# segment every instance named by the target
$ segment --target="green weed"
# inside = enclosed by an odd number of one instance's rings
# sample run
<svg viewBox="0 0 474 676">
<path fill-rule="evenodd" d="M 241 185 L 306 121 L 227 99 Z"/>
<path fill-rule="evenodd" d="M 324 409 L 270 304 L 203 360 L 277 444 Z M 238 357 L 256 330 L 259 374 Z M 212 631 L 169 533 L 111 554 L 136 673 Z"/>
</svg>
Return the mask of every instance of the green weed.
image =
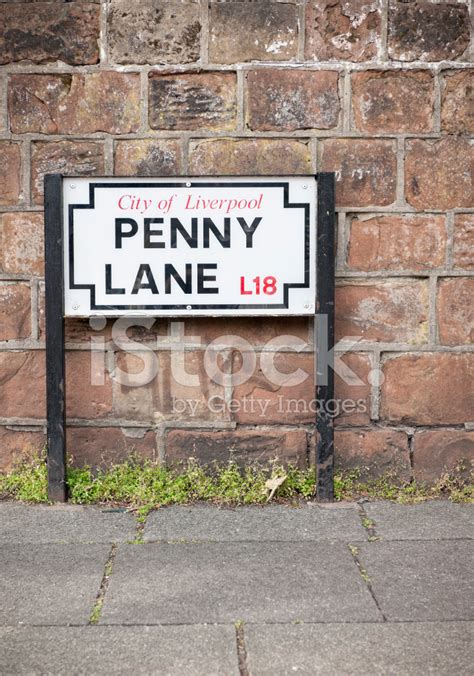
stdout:
<svg viewBox="0 0 474 676">
<path fill-rule="evenodd" d="M 69 501 L 75 504 L 119 505 L 134 510 L 142 523 L 150 510 L 164 505 L 200 502 L 228 505 L 263 504 L 268 500 L 268 490 L 265 484 L 270 479 L 285 476 L 285 481 L 276 490 L 273 501 L 286 502 L 313 499 L 315 490 L 315 473 L 313 468 L 302 470 L 275 464 L 268 468 L 256 465 L 240 468 L 233 462 L 223 465 L 202 466 L 192 461 L 176 469 L 131 457 L 125 462 L 103 469 L 69 467 L 68 474 Z M 456 502 L 474 502 L 473 484 L 447 474 L 433 486 L 417 482 L 400 483 L 393 477 L 387 476 L 369 481 L 361 480 L 359 471 L 348 473 L 337 472 L 335 476 L 335 500 L 353 500 L 362 497 L 412 503 L 434 498 L 446 497 Z M 47 503 L 47 475 L 44 453 L 26 457 L 8 473 L 0 473 L 0 499 L 16 499 L 24 502 Z"/>
</svg>

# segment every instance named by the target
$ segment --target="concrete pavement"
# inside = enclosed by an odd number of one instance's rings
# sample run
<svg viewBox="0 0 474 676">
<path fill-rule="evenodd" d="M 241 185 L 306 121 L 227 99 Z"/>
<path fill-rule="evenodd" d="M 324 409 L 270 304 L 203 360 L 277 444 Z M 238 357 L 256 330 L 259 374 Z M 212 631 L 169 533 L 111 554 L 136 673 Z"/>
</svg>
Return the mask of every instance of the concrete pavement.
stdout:
<svg viewBox="0 0 474 676">
<path fill-rule="evenodd" d="M 178 675 L 383 674 L 470 674 L 474 657 L 474 603 L 472 579 L 474 539 L 474 506 L 435 501 L 418 505 L 399 505 L 387 503 L 346 503 L 329 506 L 308 505 L 298 508 L 276 505 L 227 509 L 207 506 L 171 507 L 150 513 L 145 526 L 138 524 L 131 513 L 102 508 L 28 506 L 0 502 L 0 674 L 163 674 Z"/>
</svg>

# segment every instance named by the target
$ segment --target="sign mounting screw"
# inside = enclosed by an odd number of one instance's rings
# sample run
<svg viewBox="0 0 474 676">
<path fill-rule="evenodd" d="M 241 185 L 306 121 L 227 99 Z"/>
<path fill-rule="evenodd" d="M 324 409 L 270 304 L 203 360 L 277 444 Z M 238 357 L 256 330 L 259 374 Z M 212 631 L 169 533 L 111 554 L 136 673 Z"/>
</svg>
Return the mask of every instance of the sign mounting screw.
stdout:
<svg viewBox="0 0 474 676">
<path fill-rule="evenodd" d="M 305 190 L 306 190 L 308 186 L 305 184 L 301 187 Z"/>
<path fill-rule="evenodd" d="M 187 305 L 186 308 L 187 310 L 191 310 L 192 308 L 192 306 L 191 305 Z"/>
<path fill-rule="evenodd" d="M 75 310 L 79 309 L 80 306 L 78 304 L 74 304 L 72 307 L 74 311 Z"/>
<path fill-rule="evenodd" d="M 70 184 L 70 188 L 73 189 L 77 188 L 76 187 L 76 185 L 74 184 Z"/>
<path fill-rule="evenodd" d="M 186 187 L 191 187 L 191 182 L 186 182 Z"/>
</svg>

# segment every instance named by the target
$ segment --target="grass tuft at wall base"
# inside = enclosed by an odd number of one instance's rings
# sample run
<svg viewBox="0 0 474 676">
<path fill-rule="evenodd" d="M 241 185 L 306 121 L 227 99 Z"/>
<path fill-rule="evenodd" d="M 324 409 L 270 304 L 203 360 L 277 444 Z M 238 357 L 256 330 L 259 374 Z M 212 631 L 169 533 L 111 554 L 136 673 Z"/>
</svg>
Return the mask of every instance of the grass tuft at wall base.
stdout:
<svg viewBox="0 0 474 676">
<path fill-rule="evenodd" d="M 270 493 L 267 485 L 270 479 L 286 477 L 272 497 L 272 501 L 296 503 L 314 499 L 315 487 L 315 473 L 313 468 L 301 470 L 276 464 L 271 468 L 252 465 L 241 469 L 234 463 L 204 467 L 194 462 L 187 463 L 179 469 L 167 467 L 133 457 L 108 469 L 72 468 L 68 471 L 69 501 L 74 504 L 120 505 L 144 513 L 165 505 L 204 502 L 226 505 L 261 504 L 268 502 Z M 400 484 L 388 475 L 371 481 L 361 481 L 359 471 L 335 474 L 335 500 L 384 499 L 400 502 L 418 502 L 433 498 L 447 498 L 456 502 L 474 502 L 474 483 L 447 474 L 433 486 L 413 481 Z M 36 454 L 22 460 L 9 473 L 0 473 L 0 499 L 10 499 L 33 503 L 48 503 L 46 462 L 43 455 Z"/>
</svg>

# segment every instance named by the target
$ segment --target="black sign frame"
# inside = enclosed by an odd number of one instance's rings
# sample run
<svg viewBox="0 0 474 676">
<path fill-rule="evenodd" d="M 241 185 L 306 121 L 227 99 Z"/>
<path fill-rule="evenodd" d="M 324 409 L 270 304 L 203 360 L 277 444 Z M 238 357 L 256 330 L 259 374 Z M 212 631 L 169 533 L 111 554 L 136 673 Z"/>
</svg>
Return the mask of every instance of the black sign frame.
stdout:
<svg viewBox="0 0 474 676">
<path fill-rule="evenodd" d="M 66 385 L 65 352 L 63 228 L 63 174 L 47 174 L 44 181 L 45 287 L 47 442 L 48 499 L 53 502 L 66 502 L 68 498 L 66 448 Z M 316 331 L 315 355 L 317 367 L 315 388 L 317 411 L 315 416 L 316 450 L 316 500 L 323 502 L 334 501 L 334 420 L 326 404 L 334 399 L 334 374 L 333 365 L 335 299 L 335 174 L 331 172 L 321 172 L 314 177 L 317 182 L 316 297 L 315 315 Z M 324 322 L 317 321 L 318 315 L 326 318 Z"/>
</svg>

